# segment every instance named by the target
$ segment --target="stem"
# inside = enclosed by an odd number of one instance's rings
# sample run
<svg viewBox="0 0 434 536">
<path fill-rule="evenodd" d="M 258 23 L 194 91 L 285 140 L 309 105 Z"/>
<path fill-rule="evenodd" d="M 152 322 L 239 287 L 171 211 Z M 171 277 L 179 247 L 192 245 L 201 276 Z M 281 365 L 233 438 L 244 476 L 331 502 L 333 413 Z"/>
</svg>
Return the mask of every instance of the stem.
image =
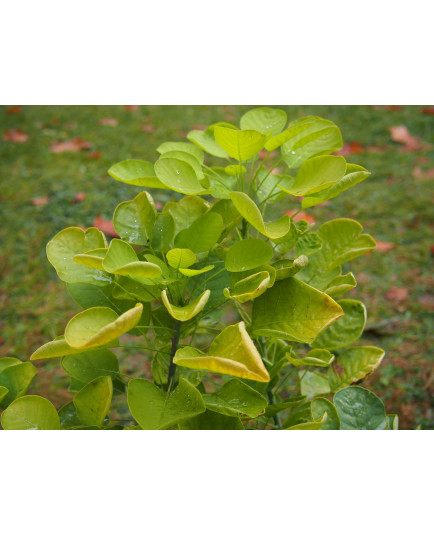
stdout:
<svg viewBox="0 0 434 536">
<path fill-rule="evenodd" d="M 179 321 L 175 321 L 174 328 L 175 333 L 172 338 L 172 344 L 170 356 L 170 361 L 168 375 L 168 381 L 166 390 L 170 392 L 172 389 L 175 374 L 176 366 L 173 362 L 173 359 L 177 351 L 180 337 L 180 329 L 181 325 Z"/>
</svg>

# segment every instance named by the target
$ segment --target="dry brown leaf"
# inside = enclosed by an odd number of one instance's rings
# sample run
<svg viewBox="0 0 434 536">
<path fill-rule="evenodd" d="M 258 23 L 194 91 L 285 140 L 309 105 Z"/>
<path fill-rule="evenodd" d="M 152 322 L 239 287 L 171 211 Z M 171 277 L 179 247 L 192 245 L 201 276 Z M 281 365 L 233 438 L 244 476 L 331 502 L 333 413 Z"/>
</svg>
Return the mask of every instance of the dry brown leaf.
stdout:
<svg viewBox="0 0 434 536">
<path fill-rule="evenodd" d="M 376 246 L 375 250 L 376 250 L 382 253 L 386 253 L 396 247 L 396 244 L 377 240 L 376 242 Z"/>
<path fill-rule="evenodd" d="M 3 136 L 3 140 L 6 141 L 16 143 L 24 143 L 28 141 L 29 136 L 19 129 L 9 129 L 4 132 Z"/>
<path fill-rule="evenodd" d="M 101 157 L 102 153 L 101 151 L 91 151 L 93 152 L 89 152 L 88 155 L 87 155 L 89 159 L 99 159 Z"/>
<path fill-rule="evenodd" d="M 421 167 L 417 166 L 415 168 L 414 166 L 412 173 L 412 177 L 417 180 L 422 182 L 425 181 L 433 180 L 434 178 L 434 168 L 429 169 L 424 171 Z"/>
<path fill-rule="evenodd" d="M 37 197 L 30 200 L 31 204 L 35 206 L 43 206 L 47 204 L 49 202 L 49 198 L 45 196 L 41 197 Z"/>
<path fill-rule="evenodd" d="M 56 153 L 56 154 L 60 153 L 69 152 L 77 152 L 88 149 L 93 145 L 89 142 L 85 141 L 79 137 L 77 137 L 71 140 L 61 141 L 55 141 L 50 143 L 50 149 L 51 153 Z"/>
<path fill-rule="evenodd" d="M 21 113 L 22 109 L 21 106 L 15 105 L 16 106 L 12 106 L 5 109 L 5 112 L 8 114 L 17 114 Z"/>
<path fill-rule="evenodd" d="M 138 111 L 140 107 L 139 105 L 124 105 L 125 110 L 128 111 Z"/>
<path fill-rule="evenodd" d="M 421 109 L 422 113 L 429 115 L 434 115 L 434 106 L 429 106 Z"/>
<path fill-rule="evenodd" d="M 118 121 L 116 118 L 112 118 L 108 117 L 109 118 L 103 118 L 99 120 L 99 124 L 103 126 L 112 126 L 114 127 L 118 125 Z"/>
<path fill-rule="evenodd" d="M 393 126 L 388 128 L 391 134 L 391 139 L 396 142 L 405 145 L 405 148 L 410 151 L 420 150 L 422 147 L 419 138 L 412 136 L 408 131 L 407 127 L 402 125 L 398 126 Z"/>
<path fill-rule="evenodd" d="M 344 144 L 341 150 L 334 153 L 334 154 L 338 155 L 345 156 L 353 154 L 358 154 L 363 153 L 365 149 L 364 148 L 360 143 L 356 141 L 357 142 L 353 142 L 346 144 Z"/>
<path fill-rule="evenodd" d="M 408 289 L 404 288 L 396 287 L 392 287 L 387 291 L 386 295 L 386 299 L 390 301 L 397 302 L 403 301 L 407 299 L 409 294 Z"/>
<path fill-rule="evenodd" d="M 149 124 L 144 124 L 146 125 L 142 125 L 138 128 L 141 128 L 139 129 L 147 133 L 153 133 L 155 129 L 155 127 L 153 125 Z"/>
<path fill-rule="evenodd" d="M 75 204 L 76 203 L 83 202 L 86 196 L 85 192 L 78 192 L 72 200 L 71 202 Z"/>
<path fill-rule="evenodd" d="M 302 220 L 308 221 L 306 222 L 310 224 L 316 223 L 316 219 L 310 214 L 304 211 L 300 211 L 297 215 L 293 217 L 294 222 L 298 222 Z M 291 217 L 299 211 L 296 210 L 290 210 L 285 212 L 285 214 L 290 216 Z"/>
<path fill-rule="evenodd" d="M 112 221 L 103 219 L 101 216 L 97 216 L 93 222 L 93 227 L 97 228 L 105 234 L 113 238 L 119 238 L 119 236 L 114 228 Z"/>
</svg>

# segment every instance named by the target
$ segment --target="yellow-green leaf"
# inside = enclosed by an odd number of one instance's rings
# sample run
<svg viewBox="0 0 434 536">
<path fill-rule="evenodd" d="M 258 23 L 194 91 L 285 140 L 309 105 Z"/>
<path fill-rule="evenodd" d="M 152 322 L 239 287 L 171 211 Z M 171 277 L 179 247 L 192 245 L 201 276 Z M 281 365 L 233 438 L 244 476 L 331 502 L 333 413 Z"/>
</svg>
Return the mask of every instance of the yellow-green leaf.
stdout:
<svg viewBox="0 0 434 536">
<path fill-rule="evenodd" d="M 248 160 L 263 148 L 266 140 L 266 136 L 254 130 L 237 130 L 220 126 L 216 126 L 214 130 L 215 139 L 219 146 L 223 148 L 232 158 L 234 158 L 240 162 Z"/>
<path fill-rule="evenodd" d="M 159 180 L 155 173 L 153 164 L 140 160 L 131 159 L 129 160 L 123 161 L 113 166 L 108 170 L 108 174 L 115 179 L 128 184 L 152 188 L 167 189 L 168 187 Z"/>
<path fill-rule="evenodd" d="M 52 403 L 46 399 L 35 395 L 30 395 L 19 398 L 10 404 L 10 406 L 2 413 L 1 420 L 2 427 L 6 430 L 60 430 L 60 421 L 56 410 Z"/>
<path fill-rule="evenodd" d="M 189 249 L 176 248 L 171 250 L 167 253 L 166 257 L 168 264 L 174 268 L 179 269 L 184 268 L 188 268 L 196 262 L 196 255 Z"/>
<path fill-rule="evenodd" d="M 270 275 L 268 271 L 263 271 L 258 273 L 251 275 L 246 278 L 239 281 L 232 286 L 234 287 L 224 289 L 223 293 L 227 298 L 235 300 L 242 304 L 258 297 L 267 290 L 270 280 Z"/>
<path fill-rule="evenodd" d="M 77 415 L 83 425 L 101 427 L 106 416 L 110 408 L 113 392 L 112 378 L 109 376 L 101 376 L 92 381 L 80 390 L 75 396 L 73 401 L 76 409 Z"/>
<path fill-rule="evenodd" d="M 350 348 L 342 352 L 338 357 L 335 365 L 330 368 L 328 372 L 328 376 L 331 388 L 334 392 L 342 388 L 355 383 L 360 383 L 369 377 L 378 367 L 383 359 L 385 352 L 381 348 L 366 346 L 368 347 L 356 347 Z"/>
<path fill-rule="evenodd" d="M 169 301 L 167 295 L 166 290 L 162 290 L 162 300 L 167 310 L 172 317 L 179 321 L 184 322 L 188 321 L 202 311 L 206 304 L 209 298 L 210 294 L 210 290 L 207 290 L 200 295 L 199 297 L 192 301 L 188 305 L 181 307 L 172 305 Z"/>
</svg>

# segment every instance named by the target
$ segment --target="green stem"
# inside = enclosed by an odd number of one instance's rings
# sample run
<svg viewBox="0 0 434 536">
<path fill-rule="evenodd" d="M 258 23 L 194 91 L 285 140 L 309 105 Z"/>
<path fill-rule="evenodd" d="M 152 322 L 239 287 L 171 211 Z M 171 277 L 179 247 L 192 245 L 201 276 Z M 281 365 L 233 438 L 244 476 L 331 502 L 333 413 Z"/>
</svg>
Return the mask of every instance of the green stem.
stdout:
<svg viewBox="0 0 434 536">
<path fill-rule="evenodd" d="M 172 344 L 170 356 L 170 362 L 169 366 L 167 388 L 165 389 L 169 392 L 171 391 L 173 386 L 176 367 L 173 361 L 173 359 L 177 351 L 180 337 L 180 332 L 181 324 L 179 321 L 175 321 L 174 326 L 174 330 L 175 332 L 172 338 Z"/>
</svg>

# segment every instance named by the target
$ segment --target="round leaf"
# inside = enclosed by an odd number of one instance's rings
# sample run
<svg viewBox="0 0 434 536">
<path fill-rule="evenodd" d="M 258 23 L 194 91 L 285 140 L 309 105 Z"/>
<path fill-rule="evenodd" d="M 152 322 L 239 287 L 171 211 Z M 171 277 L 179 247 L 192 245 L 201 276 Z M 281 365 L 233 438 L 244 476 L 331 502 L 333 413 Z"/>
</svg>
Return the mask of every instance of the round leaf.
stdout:
<svg viewBox="0 0 434 536">
<path fill-rule="evenodd" d="M 31 383 L 37 373 L 37 369 L 29 362 L 21 362 L 18 364 L 12 364 L 4 368 L 0 374 L 0 385 L 6 388 L 8 392 L 1 402 L 2 406 L 6 407 L 16 398 L 20 397 L 25 394 Z"/>
<path fill-rule="evenodd" d="M 142 245 L 147 245 L 152 237 L 154 227 L 157 214 L 152 197 L 146 192 L 142 192 L 131 201 L 127 201 L 122 203 L 116 208 L 113 219 L 113 223 L 116 230 L 120 237 L 128 243 Z"/>
<path fill-rule="evenodd" d="M 217 242 L 223 230 L 223 220 L 221 216 L 214 212 L 208 212 L 196 220 L 189 228 L 185 229 L 178 234 L 175 239 L 175 246 L 178 248 L 182 248 L 189 249 L 195 253 L 206 252 L 210 250 Z"/>
<path fill-rule="evenodd" d="M 171 250 L 167 253 L 166 257 L 168 264 L 174 268 L 180 269 L 181 268 L 188 268 L 196 262 L 196 256 L 190 249 L 184 249 L 176 248 Z"/>
<path fill-rule="evenodd" d="M 271 246 L 263 240 L 250 238 L 236 242 L 229 250 L 226 256 L 225 263 L 226 269 L 230 272 L 241 272 L 256 268 L 268 262 L 273 256 L 273 250 Z"/>
<path fill-rule="evenodd" d="M 204 160 L 204 155 L 202 150 L 195 145 L 191 143 L 181 142 L 165 142 L 158 147 L 157 150 L 162 155 L 168 152 L 178 151 L 190 154 L 200 163 L 202 164 Z"/>
<path fill-rule="evenodd" d="M 355 383 L 359 383 L 367 379 L 380 364 L 384 357 L 385 353 L 382 349 L 375 347 L 354 347 L 346 350 L 339 355 L 335 365 L 328 370 L 330 384 L 333 391 L 337 390 Z"/>
<path fill-rule="evenodd" d="M 236 159 L 240 162 L 248 160 L 263 148 L 267 137 L 253 130 L 244 130 L 240 131 L 220 126 L 216 126 L 214 130 L 215 139 L 219 146 L 223 148 L 231 157 Z"/>
<path fill-rule="evenodd" d="M 179 321 L 184 322 L 188 321 L 202 311 L 206 304 L 209 298 L 210 294 L 210 290 L 207 290 L 200 295 L 199 297 L 192 301 L 188 305 L 181 307 L 175 306 L 170 303 L 167 296 L 166 290 L 162 290 L 162 300 L 167 310 L 172 317 Z"/>
<path fill-rule="evenodd" d="M 197 194 L 204 193 L 204 189 L 198 180 L 196 173 L 192 167 L 187 163 L 181 160 L 172 158 L 164 158 L 157 161 L 155 165 L 155 171 L 160 180 L 169 188 L 175 191 L 186 194 Z"/>
<path fill-rule="evenodd" d="M 215 394 L 209 395 L 205 395 L 203 399 L 207 408 L 215 412 L 221 413 L 228 416 L 234 416 L 236 417 L 245 415 L 251 418 L 255 418 L 262 413 L 267 405 L 267 400 L 258 392 L 239 380 L 234 379 L 223 385 Z"/>
<path fill-rule="evenodd" d="M 1 421 L 2 427 L 6 430 L 60 430 L 60 421 L 56 410 L 52 403 L 46 399 L 35 395 L 30 395 L 19 398 L 13 402 L 3 413 L 1 417 Z"/>
<path fill-rule="evenodd" d="M 88 383 L 101 376 L 110 376 L 113 378 L 118 374 L 119 370 L 118 360 L 115 354 L 108 350 L 96 350 L 74 355 L 70 355 L 63 358 L 61 364 L 66 373 L 72 377 L 84 383 Z"/>
<path fill-rule="evenodd" d="M 279 134 L 286 125 L 287 117 L 286 113 L 281 110 L 262 107 L 263 108 L 258 108 L 248 111 L 241 119 L 240 125 L 242 130 L 255 130 L 270 137 Z"/>
<path fill-rule="evenodd" d="M 163 189 L 167 189 L 167 186 L 160 181 L 156 175 L 153 164 L 144 161 L 131 159 L 121 162 L 113 166 L 108 170 L 108 174 L 115 179 L 128 184 L 146 187 Z"/>
<path fill-rule="evenodd" d="M 333 401 L 341 421 L 341 430 L 386 430 L 388 426 L 387 418 L 383 402 L 373 393 L 361 387 L 355 386 L 342 389 L 335 394 Z"/>
<path fill-rule="evenodd" d="M 263 271 L 256 274 L 251 275 L 244 279 L 235 283 L 231 289 L 224 289 L 224 294 L 227 298 L 237 300 L 240 304 L 255 299 L 267 290 L 270 280 L 270 275 L 268 271 Z"/>
<path fill-rule="evenodd" d="M 111 376 L 103 376 L 97 378 L 88 384 L 79 391 L 74 398 L 73 402 L 76 409 L 77 415 L 83 425 L 101 427 L 110 408 L 113 392 L 113 386 Z"/>
<path fill-rule="evenodd" d="M 340 430 L 340 421 L 338 413 L 334 405 L 328 400 L 324 398 L 317 398 L 311 402 L 311 409 L 313 420 L 316 421 L 321 420 L 325 413 L 327 413 L 327 418 L 320 428 L 323 430 Z"/>
</svg>

